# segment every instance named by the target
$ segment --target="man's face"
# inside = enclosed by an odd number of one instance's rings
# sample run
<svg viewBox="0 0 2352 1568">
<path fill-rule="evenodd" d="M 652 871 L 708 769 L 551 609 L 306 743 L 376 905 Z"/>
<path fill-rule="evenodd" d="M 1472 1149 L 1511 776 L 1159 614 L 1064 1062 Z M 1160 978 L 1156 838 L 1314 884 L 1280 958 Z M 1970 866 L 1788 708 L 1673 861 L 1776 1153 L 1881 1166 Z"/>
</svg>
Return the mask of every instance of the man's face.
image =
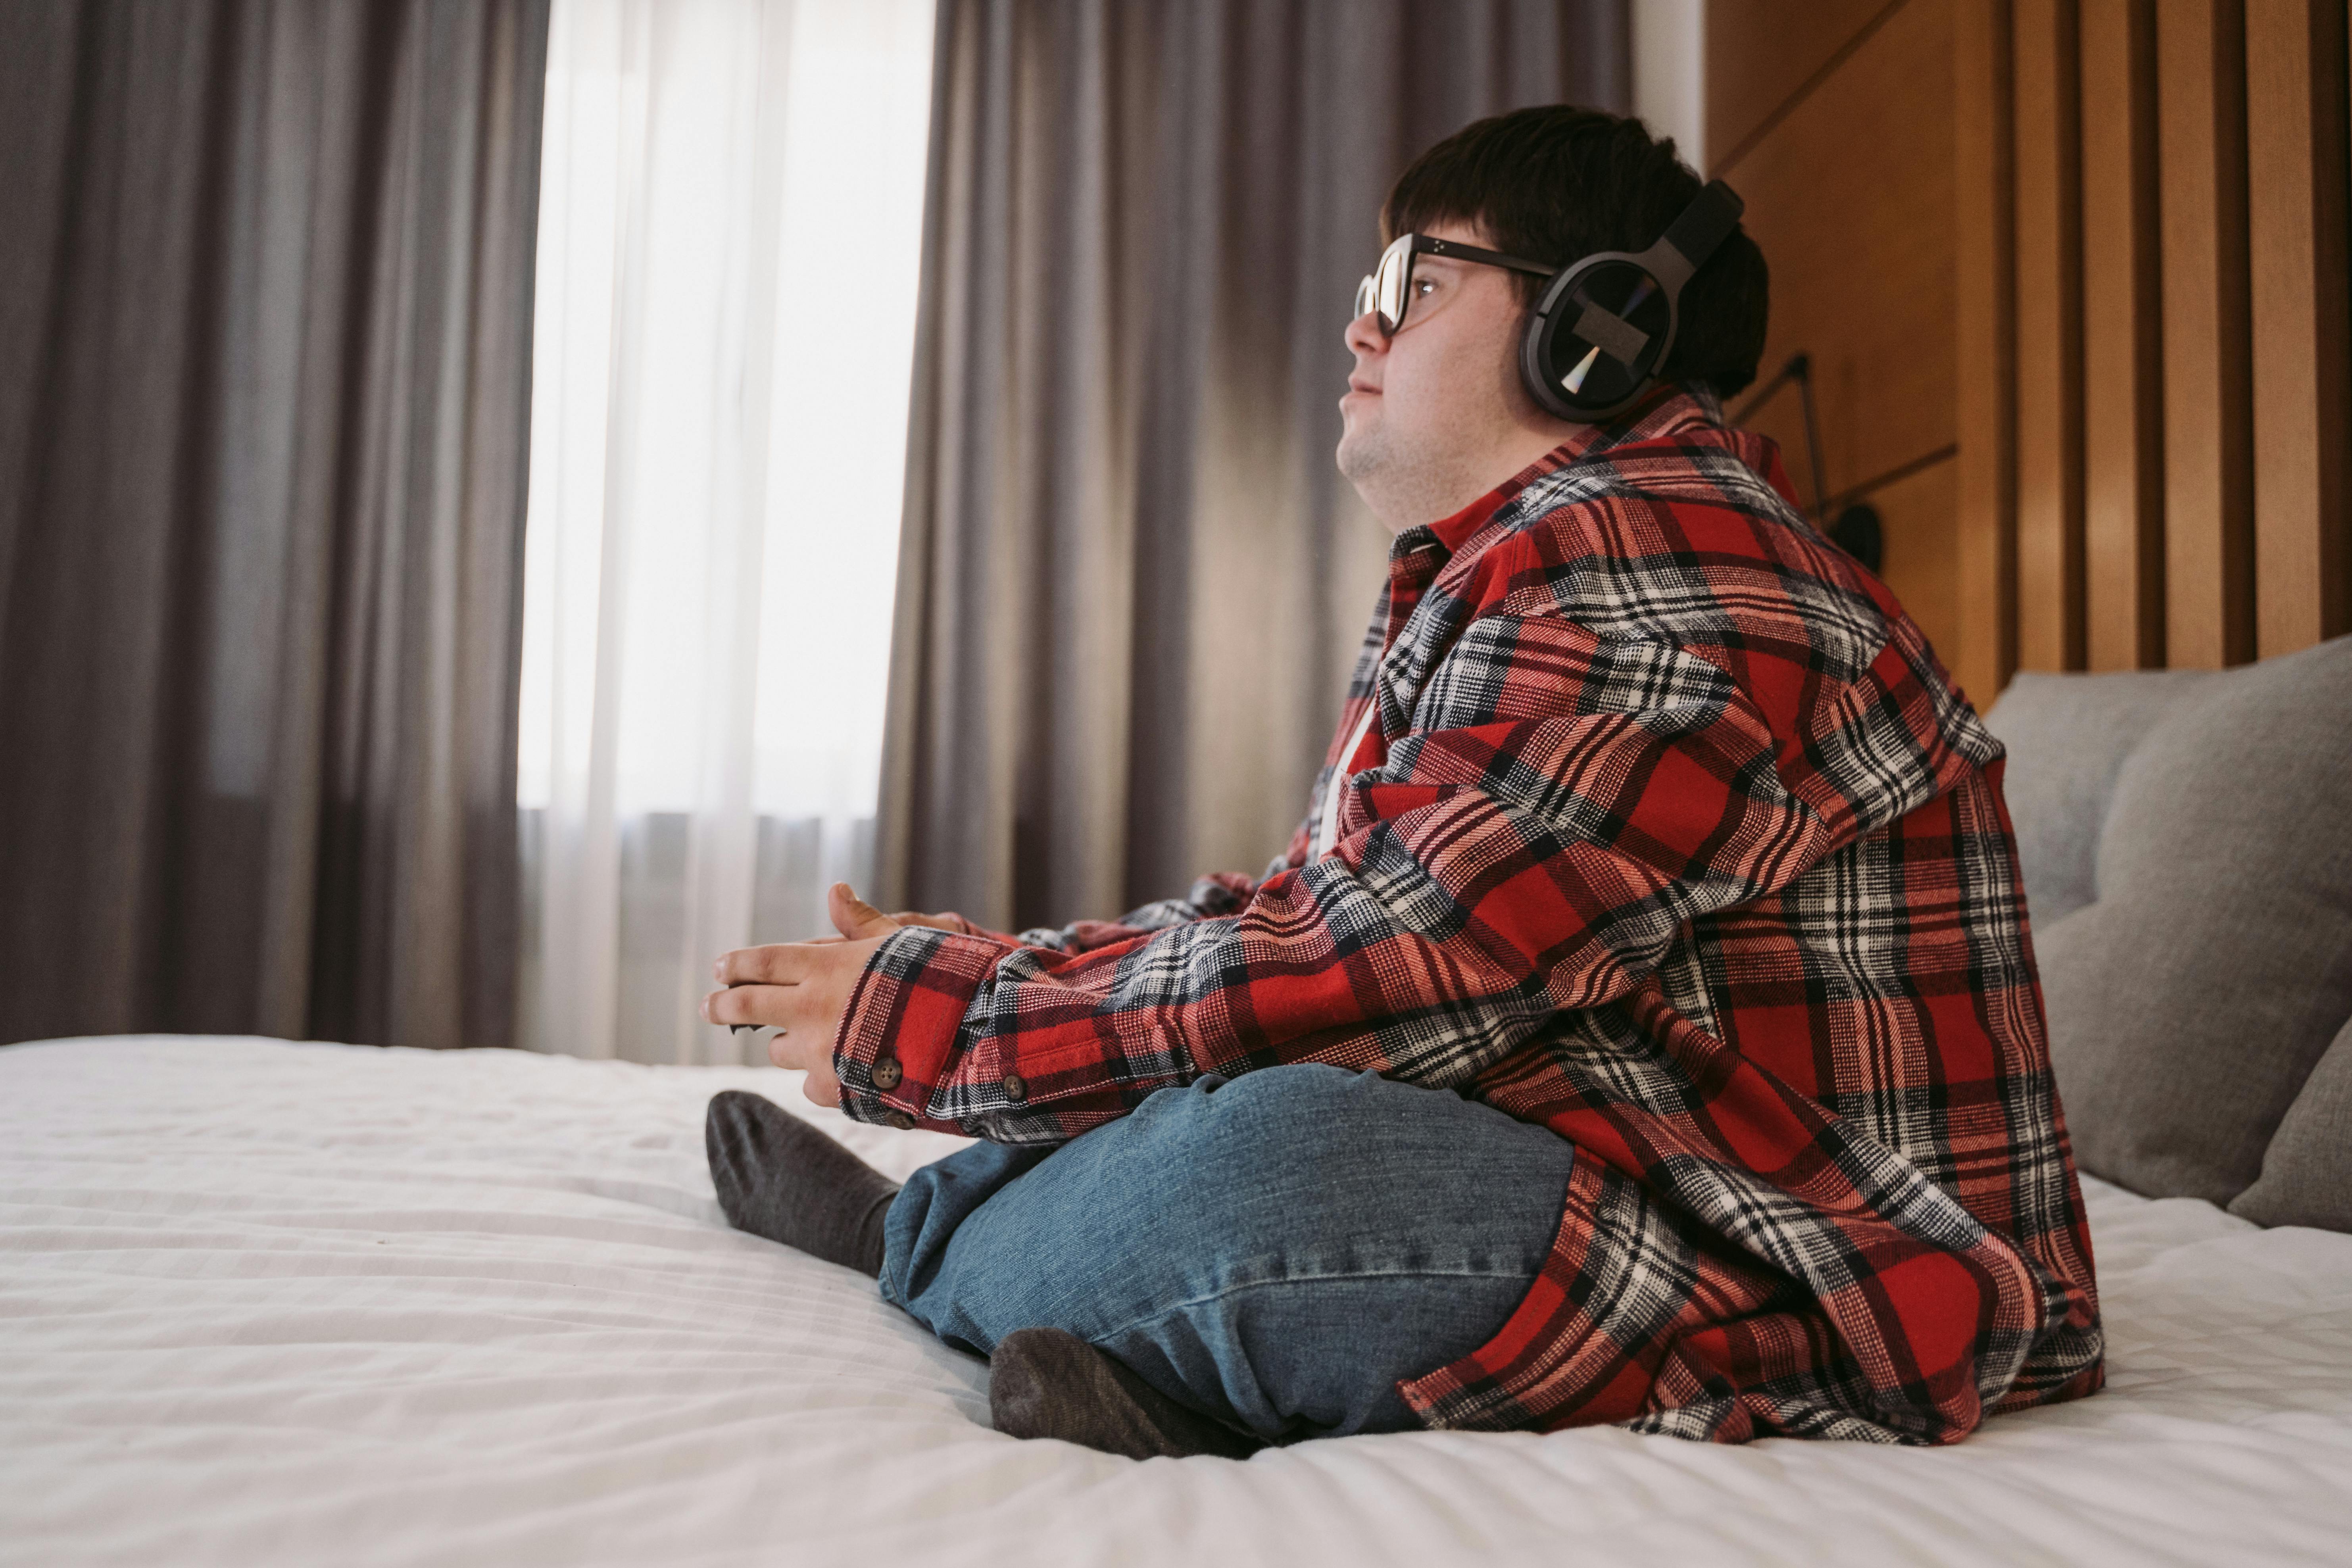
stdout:
<svg viewBox="0 0 2352 1568">
<path fill-rule="evenodd" d="M 1523 310 L 1509 273 L 1498 268 L 1423 255 L 1416 258 L 1403 326 L 1392 338 L 1382 338 L 1371 312 L 1350 322 L 1344 339 L 1356 359 L 1348 394 L 1339 400 L 1345 426 L 1336 456 L 1339 470 L 1370 498 L 1377 491 L 1412 493 L 1430 487 L 1430 479 L 1482 453 L 1536 413 L 1517 380 L 1517 352 Z M 1475 226 L 1449 221 L 1424 229 L 1429 236 L 1492 248 L 1492 241 Z"/>
</svg>

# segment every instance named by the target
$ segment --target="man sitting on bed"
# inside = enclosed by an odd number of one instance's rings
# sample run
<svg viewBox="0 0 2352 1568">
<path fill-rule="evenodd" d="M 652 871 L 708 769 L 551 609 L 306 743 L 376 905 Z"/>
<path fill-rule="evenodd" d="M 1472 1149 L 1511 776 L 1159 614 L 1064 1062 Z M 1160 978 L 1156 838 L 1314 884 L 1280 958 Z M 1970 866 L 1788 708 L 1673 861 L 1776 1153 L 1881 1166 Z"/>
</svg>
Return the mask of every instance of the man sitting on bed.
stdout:
<svg viewBox="0 0 2352 1568">
<path fill-rule="evenodd" d="M 835 888 L 836 940 L 730 952 L 704 1012 L 715 1023 L 780 1027 L 770 1054 L 854 1119 L 981 1138 L 897 1188 L 806 1123 L 749 1094 L 712 1101 L 708 1147 L 720 1202 L 734 1225 L 878 1277 L 881 1293 L 952 1343 L 989 1354 L 997 1426 L 1132 1455 L 1233 1454 L 1307 1436 L 1430 1428 L 1549 1429 L 1594 1422 L 1727 1442 L 1769 1434 L 1949 1443 L 1995 1412 L 2090 1394 L 2104 1373 L 2090 1246 L 2053 1079 L 2000 777 L 2001 752 L 1891 594 L 1801 519 L 1771 443 L 1724 426 L 1717 401 L 1750 383 L 1765 335 L 1766 270 L 1727 192 L 1711 193 L 1636 121 L 1554 107 L 1480 121 L 1427 152 L 1396 184 L 1382 217 L 1392 245 L 1353 322 L 1339 466 L 1395 536 L 1388 576 L 1305 824 L 1263 879 L 1223 874 L 1118 921 L 1004 936 L 950 915 L 886 917 Z M 1597 252 L 1652 252 L 1642 278 L 1554 288 L 1557 270 Z"/>
</svg>

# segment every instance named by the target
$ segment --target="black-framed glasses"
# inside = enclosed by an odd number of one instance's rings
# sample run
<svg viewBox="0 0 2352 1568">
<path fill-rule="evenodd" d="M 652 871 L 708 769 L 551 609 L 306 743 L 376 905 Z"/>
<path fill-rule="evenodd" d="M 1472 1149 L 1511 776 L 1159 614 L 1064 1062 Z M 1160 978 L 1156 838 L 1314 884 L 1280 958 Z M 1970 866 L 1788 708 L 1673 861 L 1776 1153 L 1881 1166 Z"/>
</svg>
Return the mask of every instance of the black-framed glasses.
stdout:
<svg viewBox="0 0 2352 1568">
<path fill-rule="evenodd" d="M 1426 255 L 1490 266 L 1548 279 L 1555 276 L 1561 268 L 1467 245 L 1416 234 L 1402 235 L 1383 251 L 1374 273 L 1362 279 L 1356 293 L 1355 316 L 1374 312 L 1382 337 L 1392 336 L 1403 324 L 1411 300 L 1411 288 L 1416 258 Z"/>
</svg>

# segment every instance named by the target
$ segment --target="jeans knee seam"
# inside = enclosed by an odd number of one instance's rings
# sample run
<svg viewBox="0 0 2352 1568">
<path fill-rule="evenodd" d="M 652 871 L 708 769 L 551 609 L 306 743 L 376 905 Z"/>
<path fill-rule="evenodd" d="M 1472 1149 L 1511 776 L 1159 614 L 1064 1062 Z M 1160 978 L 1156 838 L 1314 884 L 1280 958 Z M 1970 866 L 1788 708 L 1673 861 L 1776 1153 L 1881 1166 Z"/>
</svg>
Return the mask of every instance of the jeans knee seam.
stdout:
<svg viewBox="0 0 2352 1568">
<path fill-rule="evenodd" d="M 1146 1315 L 1135 1318 L 1090 1338 L 1088 1342 L 1100 1345 L 1103 1341 L 1155 1325 L 1173 1315 L 1213 1303 L 1249 1291 L 1293 1284 L 1335 1283 L 1419 1279 L 1498 1279 L 1517 1278 L 1501 1271 L 1476 1271 L 1463 1269 L 1402 1269 L 1285 1276 L 1279 1279 L 1243 1282 L 1166 1306 Z M 1532 1288 L 1533 1278 L 1519 1281 L 1522 1290 Z"/>
</svg>

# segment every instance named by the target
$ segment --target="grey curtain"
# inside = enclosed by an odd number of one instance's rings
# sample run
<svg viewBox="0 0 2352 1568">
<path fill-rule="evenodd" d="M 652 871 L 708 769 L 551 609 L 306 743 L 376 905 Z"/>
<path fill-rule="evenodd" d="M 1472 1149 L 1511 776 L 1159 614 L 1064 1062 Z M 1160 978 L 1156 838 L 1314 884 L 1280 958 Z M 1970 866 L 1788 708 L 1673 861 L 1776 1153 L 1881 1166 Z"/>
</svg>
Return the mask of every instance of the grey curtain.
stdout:
<svg viewBox="0 0 2352 1568">
<path fill-rule="evenodd" d="M 1623 110 L 1631 98 L 1626 0 L 943 0 L 939 19 L 923 291 L 877 854 L 887 907 L 951 909 L 1002 927 L 1102 916 L 1178 891 L 1201 869 L 1256 869 L 1284 847 L 1302 811 L 1384 563 L 1387 539 L 1331 465 L 1349 357 L 1340 342 L 1356 281 L 1376 258 L 1378 208 L 1392 178 L 1424 147 L 1475 118 L 1529 104 L 1566 100 Z"/>
<path fill-rule="evenodd" d="M 515 879 L 513 785 L 530 300 L 547 0 L 20 0 L 0 12 L 0 1040 L 120 1030 L 246 1031 L 423 1046 L 504 1043 L 511 1030 Z"/>
</svg>

